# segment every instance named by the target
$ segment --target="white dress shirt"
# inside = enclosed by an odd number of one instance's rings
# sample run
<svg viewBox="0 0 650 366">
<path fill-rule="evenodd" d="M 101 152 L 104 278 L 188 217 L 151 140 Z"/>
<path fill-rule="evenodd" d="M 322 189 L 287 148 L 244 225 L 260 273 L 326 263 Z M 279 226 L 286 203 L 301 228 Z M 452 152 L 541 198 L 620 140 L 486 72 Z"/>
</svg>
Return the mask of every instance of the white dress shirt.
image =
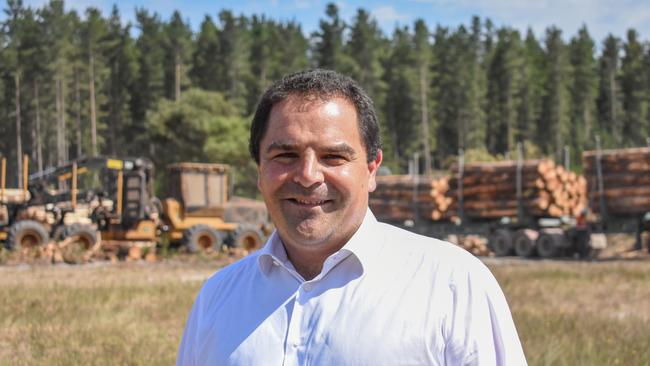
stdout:
<svg viewBox="0 0 650 366">
<path fill-rule="evenodd" d="M 505 297 L 491 273 L 479 260 L 464 250 L 449 243 L 418 235 L 377 221 L 369 210 L 362 225 L 345 246 L 326 260 L 321 273 L 311 281 L 305 281 L 295 270 L 288 259 L 280 237 L 275 232 L 262 249 L 219 271 L 206 281 L 196 300 L 188 320 L 177 358 L 177 365 L 513 365 L 527 365 Z"/>
</svg>

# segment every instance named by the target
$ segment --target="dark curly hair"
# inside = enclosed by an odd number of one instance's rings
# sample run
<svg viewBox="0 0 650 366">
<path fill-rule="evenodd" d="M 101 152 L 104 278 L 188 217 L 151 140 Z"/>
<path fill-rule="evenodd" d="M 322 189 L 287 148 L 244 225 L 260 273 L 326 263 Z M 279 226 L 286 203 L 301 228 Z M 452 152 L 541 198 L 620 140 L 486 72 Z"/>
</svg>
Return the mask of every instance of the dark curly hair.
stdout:
<svg viewBox="0 0 650 366">
<path fill-rule="evenodd" d="M 250 132 L 249 151 L 256 163 L 260 164 L 260 143 L 266 131 L 269 116 L 274 105 L 293 95 L 304 96 L 313 96 L 325 100 L 335 97 L 345 98 L 355 106 L 358 118 L 358 126 L 367 155 L 368 162 L 374 161 L 381 146 L 378 121 L 372 100 L 366 93 L 353 79 L 330 70 L 318 69 L 313 69 L 290 74 L 275 82 L 263 95 L 258 105 L 253 118 Z"/>
</svg>

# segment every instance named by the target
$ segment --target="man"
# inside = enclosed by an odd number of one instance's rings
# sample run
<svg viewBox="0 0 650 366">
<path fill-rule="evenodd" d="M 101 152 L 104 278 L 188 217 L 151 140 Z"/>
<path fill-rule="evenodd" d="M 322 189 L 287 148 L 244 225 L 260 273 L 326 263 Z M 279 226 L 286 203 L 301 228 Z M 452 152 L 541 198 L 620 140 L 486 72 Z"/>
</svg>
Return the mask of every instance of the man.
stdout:
<svg viewBox="0 0 650 366">
<path fill-rule="evenodd" d="M 331 71 L 313 70 L 291 75 L 276 83 L 264 94 L 255 114 L 251 128 L 250 151 L 258 166 L 258 185 L 277 229 L 261 250 L 219 271 L 206 282 L 195 302 L 187 324 L 177 359 L 177 365 L 524 365 L 526 361 L 505 299 L 493 276 L 482 263 L 467 252 L 451 244 L 414 234 L 376 221 L 368 206 L 368 194 L 375 189 L 375 175 L 382 160 L 377 120 L 371 100 L 353 80 Z"/>
</svg>

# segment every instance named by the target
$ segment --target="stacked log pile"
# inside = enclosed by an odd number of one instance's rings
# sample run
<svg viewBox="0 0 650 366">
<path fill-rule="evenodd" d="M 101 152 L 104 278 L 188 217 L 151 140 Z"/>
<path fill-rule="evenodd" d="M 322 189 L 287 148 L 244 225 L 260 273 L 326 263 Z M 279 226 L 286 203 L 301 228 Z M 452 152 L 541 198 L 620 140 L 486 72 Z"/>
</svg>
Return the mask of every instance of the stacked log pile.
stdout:
<svg viewBox="0 0 650 366">
<path fill-rule="evenodd" d="M 587 183 L 584 177 L 578 176 L 549 160 L 531 160 L 523 162 L 522 169 L 521 203 L 525 214 L 535 216 L 558 217 L 564 215 L 578 215 L 587 205 Z M 517 216 L 518 207 L 517 190 L 517 163 L 513 161 L 491 163 L 473 163 L 465 165 L 462 183 L 463 208 L 465 216 L 470 218 L 485 219 Z M 460 186 L 458 176 L 450 179 L 450 188 L 449 195 L 458 196 Z M 453 212 L 458 210 L 458 200 L 449 208 Z"/>
<path fill-rule="evenodd" d="M 370 207 L 380 220 L 399 221 L 420 219 L 443 220 L 453 220 L 459 216 L 459 200 L 462 192 L 464 216 L 474 219 L 491 219 L 503 217 L 515 217 L 518 213 L 517 180 L 517 163 L 512 161 L 491 163 L 473 163 L 465 165 L 461 192 L 458 175 L 429 178 L 408 176 L 389 176 L 377 177 L 377 189 L 370 196 Z M 522 171 L 521 204 L 525 214 L 540 217 L 576 216 L 587 207 L 587 179 L 556 165 L 552 160 L 532 160 L 523 162 Z M 650 189 L 648 189 L 648 204 L 650 208 Z"/>
<path fill-rule="evenodd" d="M 633 148 L 628 149 L 603 150 L 600 157 L 602 177 L 602 200 L 605 204 L 607 214 L 620 214 L 629 215 L 640 214 L 650 211 L 650 148 Z M 585 176 L 587 180 L 591 207 L 594 212 L 600 212 L 601 196 L 598 181 L 597 161 L 598 157 L 597 151 L 584 151 L 582 157 Z"/>
<path fill-rule="evenodd" d="M 405 175 L 395 175 L 393 176 L 377 176 L 377 189 L 370 196 L 369 205 L 378 219 L 388 221 L 401 221 L 423 219 L 439 220 L 445 218 L 449 218 L 446 214 L 453 201 L 447 194 L 449 187 L 449 176 L 429 177 Z"/>
</svg>

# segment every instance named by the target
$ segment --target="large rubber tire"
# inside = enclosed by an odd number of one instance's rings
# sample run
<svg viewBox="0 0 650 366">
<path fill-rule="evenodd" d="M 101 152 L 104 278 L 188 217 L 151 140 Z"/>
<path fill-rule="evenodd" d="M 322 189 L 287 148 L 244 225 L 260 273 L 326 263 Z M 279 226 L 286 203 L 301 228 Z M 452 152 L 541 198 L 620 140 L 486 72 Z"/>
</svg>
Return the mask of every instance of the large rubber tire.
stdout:
<svg viewBox="0 0 650 366">
<path fill-rule="evenodd" d="M 182 242 L 190 253 L 196 253 L 202 251 L 208 251 L 219 250 L 223 242 L 222 235 L 214 228 L 210 226 L 202 224 L 197 224 L 184 231 Z"/>
<path fill-rule="evenodd" d="M 66 239 L 73 237 L 78 238 L 73 241 L 67 243 L 66 247 L 61 247 L 62 256 L 65 262 L 73 264 L 87 262 L 97 250 L 99 246 L 97 231 L 93 226 L 80 224 L 71 224 L 73 225 L 63 227 L 61 234 L 61 241 L 66 241 Z"/>
<path fill-rule="evenodd" d="M 249 252 L 255 251 L 261 248 L 264 243 L 264 236 L 260 230 L 254 226 L 249 224 L 240 224 L 237 229 L 233 230 L 229 235 L 227 241 L 227 245 L 234 248 L 242 248 Z"/>
<path fill-rule="evenodd" d="M 542 232 L 538 238 L 536 242 L 537 251 L 540 257 L 547 258 L 554 258 L 560 256 L 565 243 L 564 242 L 565 240 L 564 235 L 556 233 L 546 233 Z"/>
<path fill-rule="evenodd" d="M 509 256 L 514 254 L 514 247 L 512 235 L 511 231 L 504 229 L 497 229 L 489 236 L 488 241 L 488 245 L 497 256 Z"/>
<path fill-rule="evenodd" d="M 5 247 L 9 250 L 19 250 L 22 248 L 33 248 L 46 245 L 49 241 L 49 235 L 47 229 L 39 222 L 31 220 L 25 220 L 14 223 L 10 228 L 5 243 Z"/>
<path fill-rule="evenodd" d="M 529 229 L 521 229 L 514 233 L 513 240 L 514 249 L 516 254 L 521 257 L 526 257 L 528 258 L 537 256 L 536 244 L 535 242 L 539 235 L 537 232 Z"/>
</svg>

